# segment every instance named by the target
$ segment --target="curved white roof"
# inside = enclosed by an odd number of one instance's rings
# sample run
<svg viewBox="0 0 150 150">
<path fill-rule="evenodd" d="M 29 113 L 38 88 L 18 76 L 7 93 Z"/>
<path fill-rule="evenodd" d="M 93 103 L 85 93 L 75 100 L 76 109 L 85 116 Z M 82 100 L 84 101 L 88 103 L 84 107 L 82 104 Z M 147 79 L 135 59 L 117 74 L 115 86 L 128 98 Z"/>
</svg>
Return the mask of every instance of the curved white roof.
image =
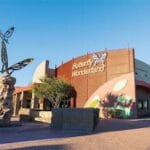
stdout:
<svg viewBox="0 0 150 150">
<path fill-rule="evenodd" d="M 33 75 L 32 83 L 41 83 L 40 79 L 46 76 L 47 74 L 48 67 L 49 63 L 47 60 L 44 60 L 43 62 L 39 64 L 35 71 Z"/>
</svg>

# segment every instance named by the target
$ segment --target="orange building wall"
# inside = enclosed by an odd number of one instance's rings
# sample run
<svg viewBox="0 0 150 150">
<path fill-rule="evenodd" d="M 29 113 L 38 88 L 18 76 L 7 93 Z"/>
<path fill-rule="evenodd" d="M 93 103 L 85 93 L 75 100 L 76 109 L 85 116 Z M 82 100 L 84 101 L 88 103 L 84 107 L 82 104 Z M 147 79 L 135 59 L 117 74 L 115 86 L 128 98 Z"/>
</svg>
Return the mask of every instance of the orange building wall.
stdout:
<svg viewBox="0 0 150 150">
<path fill-rule="evenodd" d="M 99 72 L 97 73 L 84 75 L 80 76 L 72 77 L 72 67 L 73 63 L 83 62 L 91 58 L 93 53 L 92 54 L 88 54 L 77 58 L 75 58 L 59 66 L 56 71 L 56 76 L 59 77 L 64 78 L 72 84 L 77 92 L 76 105 L 78 107 L 83 107 L 86 102 L 88 99 L 92 94 L 99 86 L 104 84 L 107 81 L 120 76 L 127 73 L 134 72 L 134 49 L 120 49 L 116 50 L 107 50 L 107 56 L 105 64 L 105 68 L 104 72 Z M 85 68 L 79 68 L 78 71 L 81 70 L 88 67 L 83 67 Z M 101 50 L 100 52 L 96 52 L 96 54 L 102 54 Z"/>
</svg>

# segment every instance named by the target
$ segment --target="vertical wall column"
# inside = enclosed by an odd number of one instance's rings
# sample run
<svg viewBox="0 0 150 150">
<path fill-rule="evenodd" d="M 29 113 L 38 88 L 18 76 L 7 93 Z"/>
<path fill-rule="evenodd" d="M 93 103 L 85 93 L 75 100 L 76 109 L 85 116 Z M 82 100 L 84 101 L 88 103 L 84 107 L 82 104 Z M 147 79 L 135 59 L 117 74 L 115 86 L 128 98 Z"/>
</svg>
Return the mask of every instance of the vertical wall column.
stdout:
<svg viewBox="0 0 150 150">
<path fill-rule="evenodd" d="M 32 93 L 31 104 L 31 109 L 39 109 L 40 104 L 39 103 L 39 99 L 35 97 L 35 94 L 33 89 Z"/>
<path fill-rule="evenodd" d="M 13 116 L 16 116 L 17 114 L 17 94 L 15 94 L 13 100 Z"/>
<path fill-rule="evenodd" d="M 24 91 L 22 91 L 21 94 L 20 98 L 21 102 L 21 108 L 24 107 Z"/>
<path fill-rule="evenodd" d="M 34 109 L 35 95 L 33 90 L 32 92 L 32 96 L 31 101 L 31 109 Z"/>
</svg>

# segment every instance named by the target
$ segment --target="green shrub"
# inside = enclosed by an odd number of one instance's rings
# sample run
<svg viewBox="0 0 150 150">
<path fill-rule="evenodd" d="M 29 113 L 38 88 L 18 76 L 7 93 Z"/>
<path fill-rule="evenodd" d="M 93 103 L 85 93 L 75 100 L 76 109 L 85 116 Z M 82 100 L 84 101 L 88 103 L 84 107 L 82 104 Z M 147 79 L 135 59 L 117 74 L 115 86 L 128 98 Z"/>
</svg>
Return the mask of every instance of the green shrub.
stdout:
<svg viewBox="0 0 150 150">
<path fill-rule="evenodd" d="M 103 110 L 103 113 L 106 118 L 124 118 L 125 117 L 125 113 L 124 110 L 120 109 L 110 108 L 112 107 L 108 108 L 104 108 Z"/>
</svg>

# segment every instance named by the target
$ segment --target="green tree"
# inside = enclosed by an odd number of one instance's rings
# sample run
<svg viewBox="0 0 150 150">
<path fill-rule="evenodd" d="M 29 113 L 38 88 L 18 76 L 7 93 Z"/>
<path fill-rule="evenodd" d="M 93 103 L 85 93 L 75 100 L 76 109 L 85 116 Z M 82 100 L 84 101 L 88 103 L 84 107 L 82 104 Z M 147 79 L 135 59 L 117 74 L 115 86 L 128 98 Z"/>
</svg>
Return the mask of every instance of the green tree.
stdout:
<svg viewBox="0 0 150 150">
<path fill-rule="evenodd" d="M 46 78 L 48 77 L 41 79 L 41 84 L 39 84 L 39 85 L 35 87 L 35 95 L 40 98 L 44 98 L 48 99 L 51 103 L 53 107 L 54 108 L 58 108 L 60 106 L 60 102 L 64 100 L 69 100 L 72 98 L 70 97 L 75 97 L 75 91 L 73 87 L 72 88 L 71 84 L 67 83 L 65 80 L 57 78 Z"/>
</svg>

